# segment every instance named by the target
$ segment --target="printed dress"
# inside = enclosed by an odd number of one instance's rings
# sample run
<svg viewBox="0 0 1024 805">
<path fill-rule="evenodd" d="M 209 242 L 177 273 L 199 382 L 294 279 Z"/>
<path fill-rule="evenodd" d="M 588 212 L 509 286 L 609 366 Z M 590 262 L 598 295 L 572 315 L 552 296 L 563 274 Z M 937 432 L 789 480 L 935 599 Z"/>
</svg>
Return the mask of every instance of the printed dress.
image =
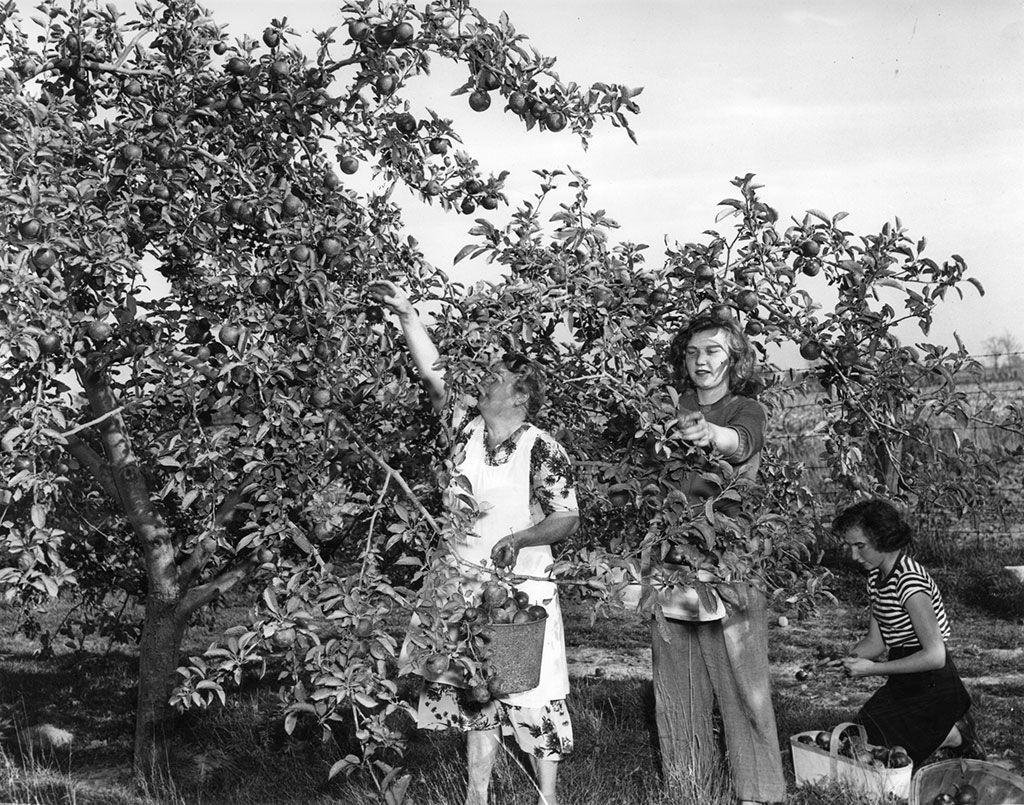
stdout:
<svg viewBox="0 0 1024 805">
<path fill-rule="evenodd" d="M 456 479 L 461 489 L 470 491 L 480 512 L 470 532 L 451 544 L 455 555 L 465 562 L 463 589 L 475 593 L 491 575 L 484 567 L 491 567 L 491 550 L 501 538 L 536 524 L 555 512 L 576 512 L 578 508 L 569 460 L 563 448 L 551 436 L 527 422 L 492 451 L 487 445 L 484 421 L 478 416 L 458 422 L 454 454 L 457 458 Z M 486 729 L 500 723 L 514 734 L 524 750 L 538 756 L 560 756 L 571 749 L 571 729 L 563 700 L 570 692 L 563 625 L 555 582 L 543 580 L 554 559 L 550 545 L 522 547 L 513 573 L 541 578 L 522 581 L 516 587 L 528 593 L 531 604 L 542 604 L 548 612 L 539 685 L 531 690 L 499 697 L 502 713 L 497 708 L 468 706 L 461 696 L 457 713 L 452 711 L 452 690 L 447 684 L 424 686 L 417 720 L 421 728 L 458 727 L 464 729 Z"/>
</svg>

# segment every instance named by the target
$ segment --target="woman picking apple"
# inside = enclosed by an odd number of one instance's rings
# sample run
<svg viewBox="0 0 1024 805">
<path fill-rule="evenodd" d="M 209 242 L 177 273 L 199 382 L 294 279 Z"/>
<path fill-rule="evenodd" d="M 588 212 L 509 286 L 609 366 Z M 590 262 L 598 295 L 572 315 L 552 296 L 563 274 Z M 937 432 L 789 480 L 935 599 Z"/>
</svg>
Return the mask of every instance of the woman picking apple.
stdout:
<svg viewBox="0 0 1024 805">
<path fill-rule="evenodd" d="M 423 729 L 460 728 L 467 736 L 468 781 L 466 805 L 486 805 L 491 774 L 502 733 L 511 734 L 532 763 L 539 795 L 537 805 L 556 805 L 556 775 L 559 760 L 572 749 L 573 733 L 565 703 L 569 688 L 562 622 L 555 583 L 542 580 L 553 561 L 551 545 L 573 534 L 579 526 L 578 509 L 569 460 L 563 448 L 550 436 L 527 421 L 543 402 L 543 380 L 539 366 L 522 355 L 507 354 L 492 366 L 479 388 L 475 410 L 455 411 L 453 455 L 457 465 L 453 476 L 468 486 L 481 511 L 470 534 L 452 540 L 451 549 L 466 565 L 512 567 L 515 574 L 534 577 L 518 585 L 535 602 L 544 606 L 548 614 L 539 685 L 534 689 L 477 704 L 469 703 L 457 684 L 426 683 L 421 692 L 417 723 Z M 445 378 L 437 366 L 440 356 L 426 328 L 404 292 L 389 281 L 371 283 L 368 292 L 398 317 L 412 359 L 427 389 L 435 412 L 442 412 L 447 394 Z M 462 586 L 479 590 L 484 584 L 468 568 Z"/>
<path fill-rule="evenodd" d="M 856 719 L 864 725 L 871 743 L 903 746 L 916 766 L 939 748 L 955 756 L 984 758 L 977 747 L 970 699 L 946 646 L 951 630 L 939 588 L 926 569 L 909 555 L 914 532 L 893 505 L 881 499 L 868 499 L 845 509 L 834 519 L 833 532 L 849 547 L 853 560 L 868 571 L 867 587 L 870 600 L 871 616 L 867 635 L 857 643 L 843 661 L 847 675 L 856 678 L 877 675 L 888 677 L 886 683 L 863 705 Z"/>
<path fill-rule="evenodd" d="M 765 594 L 748 583 L 730 583 L 732 606 L 710 610 L 696 604 L 691 611 L 675 610 L 661 622 L 652 622 L 652 657 L 657 726 L 663 767 L 667 773 L 688 772 L 699 757 L 705 757 L 712 740 L 712 709 L 717 699 L 735 790 L 741 803 L 784 801 L 786 793 L 770 689 Z M 681 438 L 731 463 L 743 477 L 753 480 L 759 468 L 766 414 L 754 397 L 757 389 L 754 349 L 734 319 L 701 313 L 674 337 L 669 356 L 681 391 L 679 418 Z M 716 498 L 722 489 L 702 475 L 703 467 L 695 467 L 683 481 L 683 489 L 699 515 L 708 499 Z M 738 501 L 719 499 L 713 506 L 725 516 L 735 516 L 739 507 Z"/>
</svg>

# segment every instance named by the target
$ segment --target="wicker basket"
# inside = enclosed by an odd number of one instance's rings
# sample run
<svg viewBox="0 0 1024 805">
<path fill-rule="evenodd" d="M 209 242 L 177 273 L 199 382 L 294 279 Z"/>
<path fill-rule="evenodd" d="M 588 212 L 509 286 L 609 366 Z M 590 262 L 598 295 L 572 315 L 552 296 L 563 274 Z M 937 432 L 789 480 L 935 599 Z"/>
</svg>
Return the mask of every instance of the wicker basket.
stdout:
<svg viewBox="0 0 1024 805">
<path fill-rule="evenodd" d="M 993 763 L 971 759 L 951 759 L 921 767 L 913 778 L 908 805 L 931 805 L 936 797 L 943 792 L 954 794 L 957 787 L 966 784 L 972 785 L 978 792 L 977 802 L 981 805 L 1024 805 L 1024 778 Z"/>
<path fill-rule="evenodd" d="M 539 620 L 521 623 L 489 624 L 484 632 L 488 639 L 488 659 L 491 670 L 491 678 L 489 685 L 492 695 L 501 696 L 527 691 L 538 686 L 540 679 L 541 664 L 547 620 L 546 616 Z"/>
</svg>

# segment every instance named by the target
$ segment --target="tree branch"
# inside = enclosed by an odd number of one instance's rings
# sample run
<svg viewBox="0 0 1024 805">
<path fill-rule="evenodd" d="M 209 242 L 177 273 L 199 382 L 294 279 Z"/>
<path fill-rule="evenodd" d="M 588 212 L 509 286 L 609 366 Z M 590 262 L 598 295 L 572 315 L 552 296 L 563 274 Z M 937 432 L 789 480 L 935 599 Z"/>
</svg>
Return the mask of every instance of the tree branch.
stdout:
<svg viewBox="0 0 1024 805">
<path fill-rule="evenodd" d="M 97 427 L 106 453 L 116 495 L 131 526 L 142 547 L 150 597 L 166 601 L 176 600 L 179 593 L 174 543 L 165 522 L 153 504 L 149 490 L 136 458 L 121 415 L 115 411 L 118 407 L 108 376 L 104 372 L 93 369 L 78 361 L 75 368 L 92 411 L 103 419 Z"/>
<path fill-rule="evenodd" d="M 203 549 L 201 539 L 194 549 L 180 566 L 178 570 L 179 580 L 182 585 L 187 586 L 195 579 L 209 557 L 216 553 L 216 548 L 212 551 Z M 214 516 L 213 528 L 216 529 L 224 525 L 240 502 L 244 499 L 249 486 L 248 479 L 244 483 L 231 492 L 223 499 Z"/>
<path fill-rule="evenodd" d="M 102 457 L 88 445 L 76 436 L 66 439 L 66 448 L 79 462 L 90 470 L 108 496 L 115 500 L 119 499 L 118 491 L 109 467 Z"/>
<path fill-rule="evenodd" d="M 227 569 L 209 581 L 186 592 L 178 609 L 179 616 L 186 618 L 203 606 L 210 603 L 250 575 L 259 564 L 257 558 L 251 558 Z"/>
<path fill-rule="evenodd" d="M 354 429 L 349 426 L 345 421 L 340 422 L 363 451 L 368 455 L 395 480 L 403 491 L 419 510 L 435 532 L 441 533 L 441 529 L 436 521 L 422 503 L 417 495 L 413 492 L 399 472 L 388 464 L 381 456 L 370 448 Z"/>
</svg>

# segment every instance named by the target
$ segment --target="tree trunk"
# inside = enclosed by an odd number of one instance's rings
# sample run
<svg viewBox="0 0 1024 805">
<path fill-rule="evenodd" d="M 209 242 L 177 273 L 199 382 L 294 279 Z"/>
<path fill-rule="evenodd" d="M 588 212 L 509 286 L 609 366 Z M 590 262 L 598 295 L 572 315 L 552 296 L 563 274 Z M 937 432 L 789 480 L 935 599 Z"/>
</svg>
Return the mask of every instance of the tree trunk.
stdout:
<svg viewBox="0 0 1024 805">
<path fill-rule="evenodd" d="M 180 616 L 177 602 L 167 602 L 150 595 L 147 601 L 145 619 L 139 647 L 139 666 L 138 699 L 134 748 L 134 766 L 136 778 L 140 781 L 167 779 L 170 766 L 174 714 L 169 703 L 170 694 L 174 685 L 186 620 Z"/>
</svg>

